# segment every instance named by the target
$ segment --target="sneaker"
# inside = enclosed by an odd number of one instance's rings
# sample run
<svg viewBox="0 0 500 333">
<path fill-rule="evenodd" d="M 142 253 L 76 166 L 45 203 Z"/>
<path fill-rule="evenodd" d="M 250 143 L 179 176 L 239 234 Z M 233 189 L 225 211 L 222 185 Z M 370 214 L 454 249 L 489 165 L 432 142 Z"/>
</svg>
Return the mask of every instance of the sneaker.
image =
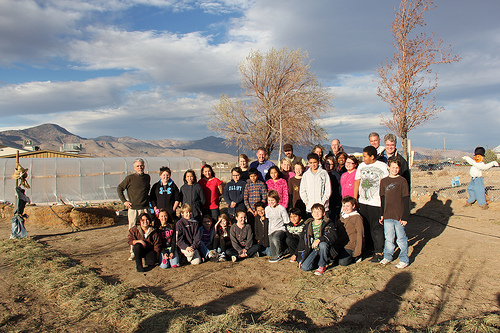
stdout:
<svg viewBox="0 0 500 333">
<path fill-rule="evenodd" d="M 260 256 L 259 252 L 257 252 L 251 257 L 254 258 L 259 258 Z"/>
<path fill-rule="evenodd" d="M 279 261 L 283 259 L 283 256 L 282 255 L 278 255 L 278 257 L 274 258 L 272 258 L 268 261 L 271 263 L 279 262 Z"/>
<path fill-rule="evenodd" d="M 296 255 L 292 255 L 290 259 L 291 264 L 292 263 L 298 261 L 296 259 Z"/>
<path fill-rule="evenodd" d="M 360 257 L 354 258 L 355 263 L 359 263 L 362 262 L 363 259 L 362 256 L 358 256 Z"/>
<path fill-rule="evenodd" d="M 374 255 L 369 261 L 373 263 L 379 263 L 383 258 L 384 257 L 378 254 L 374 254 Z"/>
<path fill-rule="evenodd" d="M 390 263 L 391 261 L 385 258 L 381 260 L 380 263 L 382 265 L 386 265 Z"/>
<path fill-rule="evenodd" d="M 235 256 L 231 256 L 231 258 L 232 262 L 236 262 L 237 261 L 237 257 Z"/>
<path fill-rule="evenodd" d="M 468 207 L 473 205 L 473 203 L 466 202 L 466 205 L 465 203 L 463 207 Z"/>
<path fill-rule="evenodd" d="M 410 264 L 403 262 L 400 261 L 399 263 L 394 266 L 399 269 L 405 268 Z"/>
<path fill-rule="evenodd" d="M 220 255 L 219 253 L 218 260 L 220 262 L 226 261 L 226 258 L 224 253 L 221 253 Z"/>
<path fill-rule="evenodd" d="M 130 261 L 134 261 L 135 260 L 135 256 L 133 252 L 131 254 L 130 252 L 130 257 L 127 259 Z"/>
<path fill-rule="evenodd" d="M 325 271 L 326 271 L 326 267 L 320 266 L 314 273 L 314 274 L 320 276 L 321 274 L 322 276 Z"/>
<path fill-rule="evenodd" d="M 480 208 L 484 210 L 490 209 L 489 208 L 488 204 L 486 204 L 478 207 L 482 207 Z"/>
<path fill-rule="evenodd" d="M 210 259 L 216 257 L 217 254 L 215 250 L 210 250 L 208 253 L 208 258 Z"/>
</svg>

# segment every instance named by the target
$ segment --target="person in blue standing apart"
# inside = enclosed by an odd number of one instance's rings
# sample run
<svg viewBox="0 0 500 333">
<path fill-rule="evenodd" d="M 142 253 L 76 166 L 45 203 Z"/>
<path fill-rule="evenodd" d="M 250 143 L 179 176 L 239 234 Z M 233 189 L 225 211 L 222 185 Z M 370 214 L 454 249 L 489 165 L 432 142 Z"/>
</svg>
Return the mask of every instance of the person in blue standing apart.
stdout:
<svg viewBox="0 0 500 333">
<path fill-rule="evenodd" d="M 259 172 L 259 177 L 258 179 L 264 182 L 266 181 L 266 176 L 270 168 L 275 165 L 272 161 L 268 160 L 266 160 L 266 152 L 265 148 L 261 147 L 259 147 L 256 154 L 257 158 L 257 161 L 255 161 L 250 164 L 250 168 L 256 168 Z"/>
</svg>

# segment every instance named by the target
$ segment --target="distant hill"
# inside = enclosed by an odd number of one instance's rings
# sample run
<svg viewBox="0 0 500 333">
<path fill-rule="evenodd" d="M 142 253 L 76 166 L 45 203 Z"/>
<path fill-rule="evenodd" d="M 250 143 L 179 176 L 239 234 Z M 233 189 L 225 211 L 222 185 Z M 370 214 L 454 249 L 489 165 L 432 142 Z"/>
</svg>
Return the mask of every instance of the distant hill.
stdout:
<svg viewBox="0 0 500 333">
<path fill-rule="evenodd" d="M 170 156 L 168 157 L 194 156 L 208 162 L 223 161 L 236 161 L 236 156 L 240 153 L 246 153 L 251 160 L 255 160 L 255 152 L 248 150 L 240 150 L 235 146 L 226 144 L 223 138 L 211 136 L 199 140 L 189 141 L 181 141 L 168 139 L 156 140 L 141 140 L 127 136 L 123 137 L 116 137 L 104 135 L 96 138 L 84 138 L 69 132 L 61 126 L 54 124 L 43 124 L 38 126 L 21 130 L 10 130 L 0 132 L 0 144 L 21 149 L 24 139 L 31 139 L 33 143 L 43 149 L 59 151 L 63 143 L 78 143 L 82 145 L 82 153 L 90 156 L 101 157 Z M 430 159 L 441 154 L 443 150 L 414 147 L 416 154 L 416 160 Z M 305 157 L 311 151 L 310 147 L 295 146 L 294 151 L 297 156 Z M 343 146 L 347 154 L 361 153 L 363 148 L 359 147 Z M 447 150 L 446 157 L 462 156 L 467 153 L 453 150 Z M 329 143 L 323 144 L 326 154 L 330 148 Z M 271 159 L 276 160 L 279 152 L 275 151 Z"/>
</svg>

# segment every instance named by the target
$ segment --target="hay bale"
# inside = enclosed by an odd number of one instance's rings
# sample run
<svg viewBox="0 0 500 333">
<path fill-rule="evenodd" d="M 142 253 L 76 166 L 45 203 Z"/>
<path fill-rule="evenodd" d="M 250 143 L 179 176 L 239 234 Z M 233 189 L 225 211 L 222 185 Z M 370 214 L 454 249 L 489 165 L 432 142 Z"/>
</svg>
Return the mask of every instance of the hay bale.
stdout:
<svg viewBox="0 0 500 333">
<path fill-rule="evenodd" d="M 111 208 L 101 207 L 89 207 L 87 208 L 75 208 L 70 212 L 71 219 L 74 225 L 78 228 L 86 228 L 94 226 L 112 225 L 118 221 L 118 217 L 115 212 L 115 210 Z"/>
<path fill-rule="evenodd" d="M 0 204 L 0 218 L 4 219 L 5 218 L 12 218 L 13 213 L 14 209 L 14 206 L 9 204 L 1 203 Z"/>
<path fill-rule="evenodd" d="M 36 206 L 26 206 L 24 212 L 28 217 L 25 222 L 26 224 L 30 224 L 47 227 L 72 227 L 72 220 L 70 214 L 74 207 L 70 205 L 55 205 L 53 206 L 46 206 L 42 207 Z"/>
</svg>

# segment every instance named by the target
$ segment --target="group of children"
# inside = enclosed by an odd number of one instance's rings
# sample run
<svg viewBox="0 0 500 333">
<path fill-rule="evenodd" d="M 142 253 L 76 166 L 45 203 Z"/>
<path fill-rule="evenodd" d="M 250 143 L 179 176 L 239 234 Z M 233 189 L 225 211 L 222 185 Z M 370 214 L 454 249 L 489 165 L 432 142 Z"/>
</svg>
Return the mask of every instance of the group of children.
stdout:
<svg viewBox="0 0 500 333">
<path fill-rule="evenodd" d="M 409 186 L 405 178 L 399 175 L 401 161 L 395 156 L 390 157 L 386 163 L 377 160 L 377 150 L 370 145 L 363 149 L 363 161 L 358 167 L 358 160 L 342 152 L 335 158 L 322 159 L 316 152 L 307 156 L 307 171 L 301 163 L 292 164 L 286 160 L 281 161 L 282 171 L 276 165 L 269 168 L 266 182 L 259 180 L 259 172 L 255 167 L 243 171 L 239 166 L 231 170 L 232 179 L 222 190 L 222 182 L 216 178 L 211 167 L 205 164 L 201 171 L 203 178 L 197 183 L 195 171 L 189 169 L 184 175 L 184 184 L 178 192 L 179 198 L 175 197 L 175 190 L 166 192 L 174 195 L 171 201 L 175 204 L 182 202 L 179 221 L 175 221 L 175 209 L 157 206 L 161 200 L 152 200 L 158 220 L 158 237 L 151 237 L 150 251 L 156 251 L 161 268 L 178 267 L 180 255 L 192 264 L 199 264 L 207 260 L 220 261 L 230 260 L 235 261 L 250 257 L 270 256 L 269 262 L 278 262 L 288 255 L 291 262 L 298 262 L 301 269 L 305 271 L 314 270 L 317 275 L 323 274 L 329 262 L 336 261 L 341 265 L 347 265 L 359 261 L 373 250 L 373 256 L 369 261 L 384 264 L 391 262 L 397 244 L 400 250 L 398 269 L 409 265 L 407 238 L 405 232 L 410 210 Z M 219 197 L 221 193 L 228 206 L 227 213 L 219 214 Z M 138 220 L 139 235 L 151 235 L 150 229 L 141 229 L 143 223 Z M 338 199 L 332 203 L 333 192 L 338 192 Z M 134 240 L 129 240 L 129 244 L 134 247 Z"/>
</svg>

